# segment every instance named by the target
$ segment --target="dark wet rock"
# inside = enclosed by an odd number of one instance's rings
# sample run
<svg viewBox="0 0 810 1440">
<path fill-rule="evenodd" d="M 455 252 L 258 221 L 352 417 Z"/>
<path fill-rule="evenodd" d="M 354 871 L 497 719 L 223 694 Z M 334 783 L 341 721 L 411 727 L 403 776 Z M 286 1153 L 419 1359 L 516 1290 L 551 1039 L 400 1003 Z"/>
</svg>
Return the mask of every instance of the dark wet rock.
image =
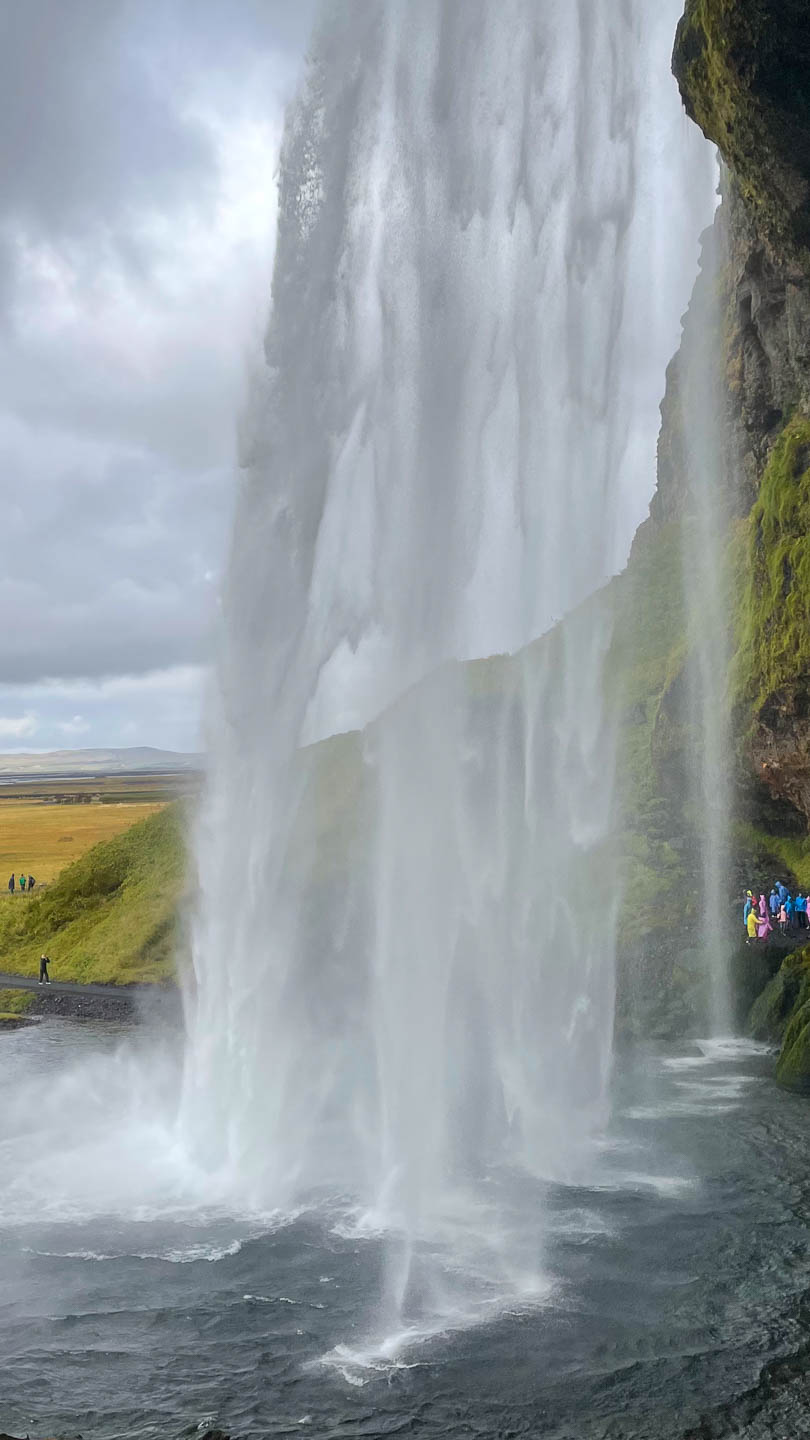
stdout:
<svg viewBox="0 0 810 1440">
<path fill-rule="evenodd" d="M 754 1039 L 775 1044 L 781 1042 L 801 989 L 806 964 L 803 960 L 803 951 L 784 960 L 777 971 L 763 988 L 751 1007 L 748 1023 L 749 1032 Z"/>
<path fill-rule="evenodd" d="M 678 28 L 673 57 L 673 67 L 687 112 L 721 151 L 750 212 L 773 254 L 805 268 L 810 261 L 810 37 L 806 0 L 688 0 Z"/>
<path fill-rule="evenodd" d="M 182 1020 L 182 1002 L 180 992 L 177 987 L 165 985 L 120 987 L 120 995 L 98 994 L 77 985 L 75 989 L 65 990 L 43 987 L 35 991 L 29 1015 L 53 1015 L 76 1019 L 138 1022 L 145 1018 L 180 1024 Z"/>
<path fill-rule="evenodd" d="M 67 1017 L 87 1019 L 126 1020 L 137 1018 L 138 996 L 123 989 L 120 997 L 99 996 L 82 990 L 78 987 L 75 991 L 56 991 L 44 987 L 35 992 L 30 1014 L 39 1015 L 57 1015 Z"/>
</svg>

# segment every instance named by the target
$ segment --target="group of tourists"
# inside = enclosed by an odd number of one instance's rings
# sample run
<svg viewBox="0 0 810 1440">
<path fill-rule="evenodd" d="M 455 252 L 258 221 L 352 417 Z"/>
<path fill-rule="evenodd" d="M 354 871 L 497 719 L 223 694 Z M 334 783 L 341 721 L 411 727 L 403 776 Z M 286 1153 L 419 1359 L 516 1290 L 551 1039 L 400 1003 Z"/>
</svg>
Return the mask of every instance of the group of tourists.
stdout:
<svg viewBox="0 0 810 1440">
<path fill-rule="evenodd" d="M 31 892 L 36 884 L 36 879 L 31 875 L 26 876 L 22 871 L 18 878 L 12 873 L 8 881 L 8 890 L 10 894 L 14 894 L 15 888 L 19 888 L 19 892 Z"/>
<path fill-rule="evenodd" d="M 743 919 L 749 941 L 756 939 L 765 940 L 777 925 L 782 935 L 810 928 L 810 893 L 806 897 L 798 893 L 794 898 L 783 883 L 775 882 L 768 898 L 762 893 L 757 901 L 751 889 L 746 892 Z"/>
</svg>

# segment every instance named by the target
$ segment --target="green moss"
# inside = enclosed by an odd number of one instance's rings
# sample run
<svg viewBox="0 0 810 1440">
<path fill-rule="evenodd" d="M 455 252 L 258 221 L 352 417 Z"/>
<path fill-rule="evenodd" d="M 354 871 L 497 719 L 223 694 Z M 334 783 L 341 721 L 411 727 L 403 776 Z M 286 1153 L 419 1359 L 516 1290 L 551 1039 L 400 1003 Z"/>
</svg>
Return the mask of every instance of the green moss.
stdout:
<svg viewBox="0 0 810 1440">
<path fill-rule="evenodd" d="M 783 876 L 787 884 L 795 882 L 802 893 L 810 892 L 810 836 L 790 836 L 767 832 L 747 823 L 739 822 L 733 826 L 732 835 L 735 853 L 745 859 L 750 870 L 758 872 L 765 871 L 765 877 L 758 880 L 758 884 L 770 884 L 775 876 Z"/>
<path fill-rule="evenodd" d="M 678 28 L 672 65 L 688 112 L 721 151 L 732 170 L 741 193 L 766 236 L 777 245 L 806 252 L 810 234 L 806 205 L 807 158 L 810 135 L 810 55 L 805 0 L 687 0 L 685 13 Z"/>
<path fill-rule="evenodd" d="M 732 688 L 735 698 L 758 710 L 769 695 L 810 667 L 810 546 L 806 543 L 810 527 L 810 420 L 796 416 L 786 426 L 774 448 L 763 475 L 757 500 L 732 542 L 740 584 L 736 608 L 736 652 L 732 668 Z"/>
<path fill-rule="evenodd" d="M 794 956 L 789 956 L 759 995 L 750 1010 L 748 1020 L 748 1031 L 754 1039 L 774 1043 L 781 1041 L 801 987 L 801 978 L 799 964 Z"/>
<path fill-rule="evenodd" d="M 783 1042 L 776 1068 L 776 1080 L 785 1087 L 802 1092 L 810 1092 L 810 945 L 788 956 L 752 1007 L 749 1018 L 749 1029 L 754 1038 L 774 1042 Z"/>
<path fill-rule="evenodd" d="M 782 1049 L 777 1062 L 776 1079 L 784 1087 L 804 1093 L 810 1092 L 810 984 L 805 980 L 785 1032 Z"/>
<path fill-rule="evenodd" d="M 0 912 L 0 968 L 16 973 L 31 973 L 43 951 L 51 957 L 53 978 L 86 982 L 124 984 L 167 980 L 173 977 L 178 939 L 178 907 L 183 889 L 186 863 L 181 805 L 169 806 L 114 839 L 93 848 L 63 872 L 47 890 L 23 906 L 4 906 Z"/>
</svg>

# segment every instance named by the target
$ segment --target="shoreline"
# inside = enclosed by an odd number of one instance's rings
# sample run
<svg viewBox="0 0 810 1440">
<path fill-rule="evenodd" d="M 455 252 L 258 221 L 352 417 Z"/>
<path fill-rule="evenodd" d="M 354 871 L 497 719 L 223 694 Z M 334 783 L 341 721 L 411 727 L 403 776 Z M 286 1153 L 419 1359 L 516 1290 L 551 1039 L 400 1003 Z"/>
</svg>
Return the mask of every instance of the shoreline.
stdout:
<svg viewBox="0 0 810 1440">
<path fill-rule="evenodd" d="M 37 981 L 24 976 L 0 973 L 0 991 L 5 989 L 25 991 L 32 995 L 31 1003 L 24 1011 L 9 1017 L 7 1023 L 0 1022 L 0 1031 L 16 1029 L 40 1017 L 53 1016 L 75 1019 L 96 1019 L 126 1021 L 136 1024 L 159 1013 L 162 1017 L 182 1022 L 183 1011 L 181 991 L 177 985 L 141 984 L 126 986 L 95 986 L 76 983 L 52 981 L 50 985 L 39 985 Z"/>
</svg>

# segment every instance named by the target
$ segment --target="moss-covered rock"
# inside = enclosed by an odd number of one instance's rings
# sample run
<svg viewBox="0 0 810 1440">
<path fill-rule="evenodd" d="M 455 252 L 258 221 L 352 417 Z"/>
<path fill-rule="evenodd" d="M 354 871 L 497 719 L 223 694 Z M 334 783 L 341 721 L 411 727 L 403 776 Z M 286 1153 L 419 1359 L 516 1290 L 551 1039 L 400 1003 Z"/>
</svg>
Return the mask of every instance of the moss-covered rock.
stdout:
<svg viewBox="0 0 810 1440">
<path fill-rule="evenodd" d="M 810 420 L 797 414 L 787 423 L 773 448 L 761 480 L 758 496 L 747 518 L 738 527 L 732 543 L 738 580 L 735 625 L 735 652 L 731 670 L 731 688 L 737 711 L 737 725 L 752 778 L 782 804 L 782 813 L 768 817 L 768 824 L 800 844 L 806 837 L 810 814 L 810 499 Z"/>
<path fill-rule="evenodd" d="M 676 37 L 673 65 L 687 112 L 718 146 L 735 177 L 739 191 L 772 249 L 806 263 L 810 253 L 810 37 L 805 0 L 688 0 Z"/>
<path fill-rule="evenodd" d="M 810 1093 L 810 967 L 805 951 L 805 961 L 799 972 L 799 989 L 784 1032 L 782 1047 L 777 1063 L 776 1076 L 778 1083 L 787 1088 L 804 1093 Z"/>
<path fill-rule="evenodd" d="M 754 1003 L 749 1014 L 748 1029 L 753 1038 L 781 1046 L 776 1068 L 776 1078 L 780 1084 L 793 1090 L 810 1093 L 810 944 L 787 956 Z"/>
<path fill-rule="evenodd" d="M 781 1042 L 802 985 L 802 967 L 792 955 L 784 960 L 778 971 L 770 980 L 754 1002 L 749 1014 L 748 1029 L 752 1038 L 774 1044 Z"/>
<path fill-rule="evenodd" d="M 732 671 L 735 692 L 756 711 L 781 687 L 795 684 L 797 676 L 810 678 L 810 547 L 806 541 L 810 532 L 810 419 L 796 415 L 782 431 L 762 476 L 758 496 L 736 540 L 742 582 L 738 604 L 735 657 Z"/>
</svg>

